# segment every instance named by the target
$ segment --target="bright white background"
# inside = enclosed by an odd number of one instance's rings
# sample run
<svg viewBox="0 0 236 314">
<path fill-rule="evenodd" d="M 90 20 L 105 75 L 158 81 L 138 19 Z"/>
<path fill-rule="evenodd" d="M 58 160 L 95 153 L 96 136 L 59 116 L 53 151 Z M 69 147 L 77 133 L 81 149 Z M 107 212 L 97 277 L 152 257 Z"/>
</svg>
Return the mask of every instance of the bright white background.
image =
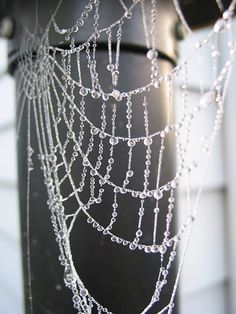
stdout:
<svg viewBox="0 0 236 314">
<path fill-rule="evenodd" d="M 235 67 L 227 104 L 224 128 L 217 141 L 210 167 L 205 191 L 202 199 L 201 208 L 193 233 L 180 287 L 180 301 L 181 309 L 180 314 L 236 314 L 236 230 L 235 226 L 236 220 L 235 202 L 236 188 L 236 144 L 235 140 L 236 128 L 236 103 L 236 91 L 234 86 L 236 81 L 236 69 Z M 14 80 L 6 74 L 0 77 L 0 145 L 1 149 L 0 160 L 0 291 L 0 314 L 23 314 L 23 303 L 22 280 L 19 231 L 19 221 L 17 197 L 14 116 L 15 99 L 14 95 Z M 196 79 L 198 72 L 197 66 L 191 70 L 190 98 L 194 99 L 197 95 L 199 87 Z M 4 72 L 7 62 L 7 48 L 5 40 L 0 40 L 0 72 Z M 186 40 L 179 46 L 182 57 L 188 49 L 190 41 Z M 184 208 L 184 196 L 180 190 L 179 195 L 179 220 L 181 220 L 181 208 Z M 176 107 L 181 101 L 177 93 Z M 209 78 L 205 76 L 205 86 L 209 83 Z M 225 41 L 221 41 L 221 45 L 224 50 Z M 206 117 L 205 122 L 207 124 L 211 117 Z M 193 187 L 192 195 L 196 192 Z M 205 32 L 200 32 L 200 37 Z"/>
</svg>

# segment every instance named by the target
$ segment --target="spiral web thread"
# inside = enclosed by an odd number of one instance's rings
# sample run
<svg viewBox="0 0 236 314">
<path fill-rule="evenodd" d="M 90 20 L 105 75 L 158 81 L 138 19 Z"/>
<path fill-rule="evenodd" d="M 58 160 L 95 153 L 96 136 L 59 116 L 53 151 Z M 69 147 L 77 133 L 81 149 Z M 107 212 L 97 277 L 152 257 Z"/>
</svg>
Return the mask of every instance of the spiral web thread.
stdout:
<svg viewBox="0 0 236 314">
<path fill-rule="evenodd" d="M 31 146 L 31 131 L 37 132 L 38 150 L 45 183 L 48 193 L 48 206 L 51 213 L 51 220 L 60 251 L 59 259 L 64 268 L 64 281 L 66 286 L 71 289 L 74 308 L 80 313 L 90 313 L 96 308 L 98 313 L 112 313 L 103 305 L 99 304 L 85 286 L 74 265 L 70 244 L 70 236 L 81 214 L 85 215 L 90 226 L 106 236 L 118 245 L 126 246 L 126 249 L 143 251 L 147 254 L 158 254 L 162 265 L 157 271 L 157 280 L 149 303 L 141 313 L 147 313 L 150 308 L 161 299 L 163 287 L 167 284 L 169 271 L 176 260 L 178 245 L 183 238 L 184 248 L 179 259 L 179 265 L 170 301 L 159 313 L 172 313 L 174 306 L 174 299 L 190 236 L 198 209 L 212 146 L 222 121 L 226 92 L 236 51 L 236 43 L 233 35 L 231 21 L 235 0 L 204 39 L 194 44 L 188 58 L 166 74 L 161 73 L 158 63 L 158 54 L 155 48 L 156 33 L 158 16 L 158 0 L 134 1 L 129 8 L 123 1 L 119 1 L 124 11 L 122 16 L 110 26 L 100 29 L 100 0 L 89 0 L 75 24 L 67 29 L 62 29 L 58 26 L 54 14 L 44 33 L 37 28 L 34 34 L 28 32 L 20 53 L 19 66 L 20 78 L 18 98 L 20 104 L 18 126 L 19 130 L 24 111 L 27 106 L 28 136 L 28 201 L 27 208 L 29 216 L 30 173 L 33 169 L 33 155 L 35 148 Z M 134 10 L 140 10 L 147 47 L 147 61 L 150 65 L 150 81 L 142 87 L 127 91 L 117 90 L 120 72 L 119 65 L 121 54 L 122 34 L 131 19 Z M 188 69 L 195 56 L 200 54 L 203 48 L 208 49 L 212 60 L 212 83 L 208 91 L 204 92 L 195 104 L 190 103 L 188 97 Z M 159 130 L 152 130 L 149 119 L 150 113 L 150 94 L 154 91 L 165 86 L 168 99 L 168 111 L 166 125 Z M 116 226 L 119 222 L 120 202 L 123 198 L 134 199 L 137 205 L 136 218 L 137 226 L 132 238 L 116 232 Z M 208 132 L 207 137 L 199 139 L 194 160 L 190 158 L 192 128 L 209 110 L 213 112 L 214 118 Z M 98 40 L 102 35 L 107 41 L 107 73 L 110 77 L 113 89 L 109 91 L 102 85 L 97 69 L 97 50 Z M 185 221 L 175 233 L 171 228 L 176 207 L 175 194 L 180 182 L 185 182 L 187 206 Z M 166 182 L 162 180 L 162 167 L 165 159 L 166 145 L 170 137 L 174 137 L 176 146 L 176 169 L 174 177 Z M 170 120 L 174 85 L 177 78 L 181 83 L 182 113 L 175 123 Z M 151 202 L 154 221 L 150 227 L 153 232 L 150 244 L 143 241 L 142 223 L 146 212 L 145 206 Z M 73 35 L 82 30 L 90 14 L 94 17 L 91 35 L 87 41 L 76 46 Z M 103 205 L 105 193 L 112 193 L 113 197 L 112 210 L 107 211 L 107 222 L 101 221 L 93 209 Z M 219 63 L 218 39 L 224 32 L 228 38 L 228 53 L 221 67 Z M 190 179 L 197 169 L 201 168 L 201 177 L 196 198 L 193 201 L 190 197 Z M 111 173 L 116 166 L 116 152 L 123 153 L 127 168 L 121 171 L 122 182 Z M 142 135 L 133 136 L 133 126 L 136 125 L 135 116 L 136 107 L 142 108 L 143 118 Z M 132 162 L 142 147 L 143 155 L 140 159 L 143 175 L 141 185 L 137 185 L 136 170 Z M 68 49 L 50 46 L 49 34 L 52 30 L 68 43 Z M 117 118 L 122 107 L 126 110 L 125 135 L 118 133 Z M 166 224 L 163 234 L 159 235 L 159 211 L 166 212 Z M 91 101 L 100 117 L 99 125 L 88 112 L 88 107 Z M 153 164 L 157 165 L 155 185 L 150 183 L 149 179 Z M 86 61 L 88 70 L 85 76 L 80 65 Z M 168 208 L 162 208 L 161 202 L 165 197 L 168 201 Z M 173 1 L 177 11 L 183 20 L 177 1 Z M 204 164 L 199 168 L 198 161 L 203 156 Z M 30 275 L 30 254 L 28 250 L 28 263 Z M 96 152 L 96 160 L 90 156 Z M 68 206 L 70 201 L 75 207 Z M 32 295 L 30 295 L 32 312 Z"/>
</svg>

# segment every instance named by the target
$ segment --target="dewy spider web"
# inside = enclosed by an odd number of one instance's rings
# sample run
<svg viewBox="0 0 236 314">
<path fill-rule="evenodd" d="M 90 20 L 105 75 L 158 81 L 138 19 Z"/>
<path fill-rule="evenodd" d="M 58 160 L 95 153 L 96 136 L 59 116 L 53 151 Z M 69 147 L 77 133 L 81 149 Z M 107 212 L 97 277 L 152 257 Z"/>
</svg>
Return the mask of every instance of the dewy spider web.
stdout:
<svg viewBox="0 0 236 314">
<path fill-rule="evenodd" d="M 24 109 L 27 105 L 28 135 L 28 181 L 27 188 L 28 200 L 27 209 L 29 218 L 30 173 L 33 169 L 33 155 L 35 148 L 31 146 L 31 133 L 34 128 L 37 136 L 39 157 L 48 194 L 48 206 L 51 213 L 51 220 L 60 251 L 59 261 L 64 268 L 64 283 L 73 293 L 73 304 L 78 313 L 90 313 L 96 308 L 98 313 L 111 313 L 105 306 L 100 304 L 87 289 L 75 267 L 70 244 L 70 236 L 82 212 L 87 218 L 87 223 L 118 245 L 127 246 L 127 250 L 139 250 L 149 254 L 158 254 L 162 265 L 157 272 L 157 279 L 150 301 L 140 313 L 146 313 L 162 296 L 163 287 L 167 284 L 169 272 L 176 258 L 178 245 L 184 237 L 185 243 L 171 297 L 169 303 L 157 313 L 172 313 L 176 291 L 189 239 L 198 209 L 212 144 L 221 125 L 226 92 L 236 51 L 236 43 L 233 35 L 231 21 L 235 0 L 207 36 L 193 46 L 193 50 L 185 61 L 179 64 L 168 74 L 161 73 L 158 63 L 158 54 L 155 49 L 156 31 L 156 23 L 158 19 L 158 0 L 134 1 L 129 9 L 122 0 L 119 1 L 125 13 L 111 25 L 103 29 L 99 28 L 100 0 L 89 0 L 75 24 L 62 30 L 58 25 L 54 14 L 44 33 L 37 28 L 34 34 L 28 33 L 20 51 L 19 67 L 20 77 L 18 100 L 21 105 L 19 109 L 19 130 Z M 134 10 L 141 10 L 143 18 L 142 22 L 148 50 L 147 61 L 151 64 L 150 81 L 141 87 L 127 91 L 121 91 L 117 89 L 119 79 L 122 35 L 130 19 Z M 213 64 L 213 77 L 212 84 L 207 92 L 203 93 L 197 104 L 189 104 L 188 99 L 188 68 L 191 61 L 202 49 L 209 47 Z M 150 123 L 150 95 L 154 90 L 166 87 L 168 99 L 167 120 L 162 128 L 154 131 Z M 202 139 L 194 160 L 189 159 L 191 144 L 191 134 L 194 123 L 199 123 L 199 117 L 213 110 L 215 116 L 210 133 L 207 138 Z M 122 235 L 115 226 L 119 223 L 120 203 L 125 199 L 132 199 L 137 208 L 136 215 L 137 226 L 132 237 L 124 230 Z M 187 214 L 183 225 L 174 233 L 171 228 L 176 203 L 175 199 L 176 189 L 184 178 L 186 182 Z M 98 39 L 101 35 L 107 40 L 107 72 L 110 76 L 113 89 L 109 91 L 107 86 L 103 86 L 97 70 L 97 55 Z M 162 171 L 167 141 L 170 136 L 175 137 L 176 151 L 176 171 L 174 177 L 162 182 Z M 182 81 L 182 113 L 177 122 L 172 123 L 170 119 L 174 84 L 177 78 Z M 190 178 L 198 166 L 198 160 L 203 153 L 205 159 L 196 199 L 190 201 Z M 147 210 L 151 205 L 153 214 L 152 229 L 152 242 L 146 243 L 143 239 L 143 221 Z M 86 26 L 86 22 L 89 15 L 94 17 L 91 35 L 86 42 L 75 45 L 74 35 Z M 219 53 L 217 44 L 220 33 L 228 34 L 228 55 L 221 68 L 218 62 Z M 105 193 L 113 193 L 112 211 L 108 211 L 105 221 L 92 208 L 103 205 Z M 69 49 L 50 46 L 49 31 L 55 32 L 68 42 Z M 135 112 L 140 105 L 143 111 L 142 134 L 134 136 L 133 129 L 137 124 Z M 122 153 L 127 167 L 120 170 L 120 179 L 112 174 L 114 168 L 119 167 L 116 162 L 117 152 Z M 117 130 L 117 118 L 124 107 L 126 112 L 125 131 L 120 135 Z M 140 167 L 143 171 L 142 182 L 137 182 L 137 169 L 132 165 L 136 154 L 142 155 L 140 159 Z M 159 218 L 160 211 L 166 213 L 166 222 L 164 232 L 160 235 Z M 100 115 L 100 124 L 95 123 L 88 109 L 91 104 L 96 107 L 95 113 Z M 184 19 L 177 1 L 173 1 L 181 19 Z M 168 208 L 162 208 L 160 201 L 164 198 L 168 200 Z M 87 62 L 88 73 L 83 73 L 80 65 Z M 151 182 L 150 175 L 155 169 L 157 181 Z M 28 268 L 30 278 L 30 251 L 28 250 Z M 71 200 L 75 207 L 67 206 Z M 91 153 L 96 151 L 96 159 Z M 147 1 L 151 5 L 146 7 Z M 32 311 L 32 297 L 30 293 Z"/>
</svg>

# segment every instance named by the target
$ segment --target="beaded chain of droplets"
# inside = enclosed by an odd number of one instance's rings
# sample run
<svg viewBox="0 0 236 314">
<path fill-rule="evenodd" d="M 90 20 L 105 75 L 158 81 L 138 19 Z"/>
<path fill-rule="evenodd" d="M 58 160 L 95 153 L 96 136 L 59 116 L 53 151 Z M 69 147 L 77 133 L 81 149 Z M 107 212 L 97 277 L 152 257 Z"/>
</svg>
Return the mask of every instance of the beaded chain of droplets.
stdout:
<svg viewBox="0 0 236 314">
<path fill-rule="evenodd" d="M 122 0 L 119 1 L 125 13 L 110 26 L 103 29 L 99 29 L 100 0 L 89 0 L 75 24 L 66 29 L 60 29 L 53 15 L 50 25 L 42 35 L 28 34 L 21 51 L 19 66 L 21 77 L 19 86 L 18 99 L 22 104 L 19 116 L 19 126 L 25 106 L 27 106 L 28 124 L 28 199 L 27 210 L 29 215 L 30 172 L 34 169 L 32 156 L 35 150 L 31 146 L 31 117 L 33 117 L 38 141 L 39 157 L 48 193 L 48 206 L 51 213 L 52 224 L 60 250 L 59 260 L 64 269 L 64 281 L 66 286 L 71 289 L 73 305 L 78 314 L 89 313 L 96 308 L 98 313 L 112 313 L 103 305 L 99 304 L 85 286 L 74 266 L 70 243 L 70 235 L 80 212 L 87 216 L 87 223 L 119 245 L 127 246 L 129 250 L 140 250 L 148 254 L 159 254 L 161 261 L 158 277 L 149 303 L 141 313 L 147 313 L 154 303 L 160 300 L 163 287 L 167 284 L 169 270 L 176 258 L 178 244 L 185 235 L 185 243 L 172 293 L 169 303 L 158 313 L 172 313 L 176 291 L 189 239 L 198 209 L 211 148 L 222 121 L 225 96 L 236 51 L 236 44 L 231 25 L 234 6 L 234 0 L 205 38 L 193 45 L 193 50 L 185 61 L 179 64 L 169 74 L 162 74 L 158 66 L 158 53 L 155 49 L 156 43 L 156 25 L 158 9 L 158 0 L 137 0 L 128 8 Z M 196 200 L 188 209 L 188 214 L 183 224 L 175 234 L 171 234 L 170 229 L 175 207 L 175 193 L 180 181 L 184 177 L 188 178 L 198 165 L 197 160 L 189 162 L 185 157 L 189 149 L 192 125 L 197 115 L 212 106 L 215 108 L 215 117 L 211 133 L 199 154 L 205 154 L 205 160 Z M 143 26 L 148 51 L 146 56 L 151 65 L 150 82 L 144 86 L 128 91 L 121 91 L 117 89 L 120 71 L 119 67 L 123 27 L 132 17 L 132 12 L 137 9 L 142 10 Z M 149 93 L 166 83 L 169 103 L 173 93 L 173 82 L 177 77 L 182 81 L 182 114 L 176 123 L 170 123 L 169 117 L 163 129 L 150 133 L 149 120 Z M 210 47 L 214 78 L 208 91 L 203 93 L 198 103 L 191 107 L 188 104 L 188 65 L 192 57 L 206 46 Z M 119 199 L 123 194 L 139 200 L 140 205 L 137 211 L 138 219 L 137 229 L 132 239 L 128 239 L 112 231 L 119 214 Z M 107 35 L 108 72 L 111 76 L 113 90 L 107 93 L 101 85 L 97 69 L 96 51 L 98 38 L 103 34 Z M 166 140 L 174 134 L 176 142 L 176 151 L 177 167 L 175 175 L 170 181 L 161 185 L 160 180 Z M 113 201 L 110 221 L 107 225 L 103 225 L 93 217 L 92 211 L 93 205 L 102 203 L 104 194 L 107 187 L 113 190 Z M 145 159 L 142 190 L 132 189 L 132 179 L 136 175 L 132 165 L 136 145 L 143 145 L 145 149 Z M 142 244 L 143 232 L 142 228 L 146 199 L 155 198 L 153 213 L 153 238 L 150 244 Z M 123 153 L 127 155 L 127 168 L 122 184 L 117 185 L 111 174 L 115 163 L 115 150 L 121 150 L 125 144 L 126 148 Z M 133 113 L 135 109 L 135 95 L 143 95 L 141 104 L 143 109 L 144 134 L 139 137 L 132 137 Z M 158 217 L 160 211 L 159 202 L 166 194 L 168 201 L 165 230 L 161 242 L 157 243 Z M 90 15 L 94 17 L 93 32 L 87 41 L 76 46 L 73 35 L 82 29 Z M 228 34 L 228 54 L 224 63 L 220 68 L 218 62 L 219 53 L 216 39 L 224 32 Z M 150 169 L 152 161 L 152 150 L 156 137 L 160 140 L 158 156 L 155 157 L 157 164 L 156 185 L 151 188 L 149 183 Z M 95 99 L 101 113 L 100 125 L 95 125 L 86 112 L 86 99 Z M 126 106 L 126 124 L 127 136 L 121 136 L 116 133 L 116 120 L 121 102 Z M 48 33 L 51 28 L 69 43 L 68 49 L 50 46 Z M 82 53 L 86 55 L 86 59 L 91 85 L 84 81 L 81 66 Z M 75 198 L 78 206 L 74 213 L 67 214 L 66 202 L 71 198 Z M 191 32 L 181 12 L 178 1 L 173 0 L 175 7 L 187 31 Z M 83 162 L 80 172 L 73 176 L 73 166 L 79 158 Z M 72 74 L 71 58 L 77 61 L 77 81 Z M 71 193 L 63 196 L 63 182 L 70 183 Z M 110 147 L 108 161 L 104 160 L 104 143 Z M 90 154 L 97 148 L 97 158 L 95 162 L 90 160 Z M 86 201 L 80 196 L 89 184 Z M 113 103 L 112 110 L 108 113 L 107 103 L 111 99 Z M 112 35 L 116 37 L 116 49 L 112 49 Z M 145 5 L 148 1 L 152 5 L 149 13 Z M 30 254 L 28 250 L 29 276 L 30 278 Z M 102 172 L 102 164 L 106 162 L 106 170 Z M 83 143 L 88 132 L 87 146 Z M 96 138 L 99 142 L 98 147 L 94 144 Z M 69 158 L 67 150 L 73 150 Z M 32 294 L 30 296 L 32 311 Z M 32 54 L 37 50 L 37 56 Z M 189 199 L 189 184 L 187 188 Z M 60 130 L 63 123 L 63 132 Z"/>
</svg>

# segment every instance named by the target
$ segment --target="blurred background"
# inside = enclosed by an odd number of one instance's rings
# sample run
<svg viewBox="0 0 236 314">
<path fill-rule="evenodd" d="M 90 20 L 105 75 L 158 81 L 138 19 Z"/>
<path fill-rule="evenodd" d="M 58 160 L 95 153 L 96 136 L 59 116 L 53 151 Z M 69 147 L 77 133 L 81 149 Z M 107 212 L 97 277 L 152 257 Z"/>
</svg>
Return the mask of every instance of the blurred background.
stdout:
<svg viewBox="0 0 236 314">
<path fill-rule="evenodd" d="M 180 307 L 180 314 L 236 314 L 236 217 L 235 204 L 236 186 L 236 145 L 235 141 L 236 127 L 235 119 L 236 115 L 236 67 L 234 67 L 233 75 L 228 93 L 224 125 L 222 130 L 217 139 L 210 164 L 204 193 L 202 198 L 200 210 L 192 236 L 183 272 L 179 291 Z M 0 160 L 0 248 L 1 255 L 0 262 L 0 314 L 24 314 L 21 252 L 19 229 L 19 221 L 17 187 L 14 117 L 15 98 L 14 81 L 7 73 L 7 42 L 1 38 L 0 43 L 0 145 L 1 149 Z M 189 90 L 192 101 L 199 96 L 200 90 L 198 79 L 199 67 L 196 63 L 189 73 L 190 83 Z M 186 39 L 180 43 L 180 59 L 184 58 L 190 47 L 190 41 Z M 179 223 L 181 223 L 181 209 L 184 208 L 185 195 L 180 188 L 178 197 L 179 205 Z M 177 84 L 176 100 L 177 112 L 180 105 L 180 94 Z M 220 44 L 221 52 L 226 53 L 226 41 L 223 37 Z M 204 54 L 202 57 L 210 60 L 203 65 L 211 70 L 210 57 Z M 208 32 L 208 28 L 196 33 L 197 37 L 201 37 Z M 204 81 L 206 90 L 210 83 L 210 77 L 205 76 Z M 196 193 L 197 183 L 192 185 L 191 195 Z M 205 123 L 211 120 L 211 116 L 206 116 Z M 234 26 L 236 32 L 236 22 Z"/>
</svg>

